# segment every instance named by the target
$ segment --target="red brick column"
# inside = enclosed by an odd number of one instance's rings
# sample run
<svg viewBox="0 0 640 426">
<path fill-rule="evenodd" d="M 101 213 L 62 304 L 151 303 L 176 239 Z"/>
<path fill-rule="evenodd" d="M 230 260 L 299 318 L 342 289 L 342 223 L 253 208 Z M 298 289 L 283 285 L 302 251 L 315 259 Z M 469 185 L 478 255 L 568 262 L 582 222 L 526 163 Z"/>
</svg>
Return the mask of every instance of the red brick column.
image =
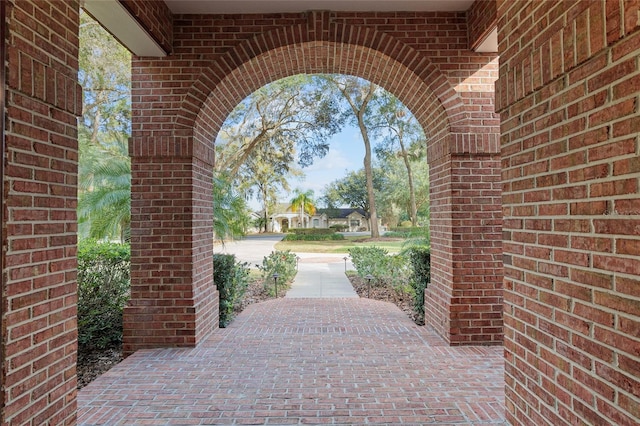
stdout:
<svg viewBox="0 0 640 426">
<path fill-rule="evenodd" d="M 510 423 L 543 425 L 588 424 L 638 425 L 640 421 L 640 102 L 640 3 L 631 1 L 587 1 L 575 2 L 499 1 L 500 76 L 497 97 L 502 120 L 502 139 L 505 227 L 505 333 L 507 413 Z"/>
<path fill-rule="evenodd" d="M 483 136 L 458 134 L 449 136 L 453 153 L 430 151 L 431 217 L 431 238 L 432 264 L 431 283 L 425 292 L 425 314 L 427 324 L 433 327 L 452 345 L 475 344 L 500 344 L 502 340 L 502 225 L 500 169 L 500 155 L 496 153 L 498 145 L 497 135 L 491 134 Z"/>
<path fill-rule="evenodd" d="M 134 137 L 132 161 L 132 232 L 131 239 L 132 261 L 132 296 L 124 316 L 124 353 L 130 354 L 139 349 L 153 347 L 194 346 L 218 326 L 218 293 L 213 282 L 212 255 L 213 231 L 212 166 L 211 158 L 204 160 L 188 155 L 169 155 L 180 142 L 167 138 L 150 138 Z"/>
<path fill-rule="evenodd" d="M 6 104 L 3 160 L 4 164 L 2 218 L 2 348 L 2 424 L 11 425 L 34 424 L 74 424 L 75 417 L 77 329 L 76 320 L 76 267 L 77 117 L 81 112 L 81 91 L 77 82 L 79 7 L 78 1 L 2 1 L 7 16 L 2 16 L 5 38 L 7 79 L 2 95 Z"/>
</svg>

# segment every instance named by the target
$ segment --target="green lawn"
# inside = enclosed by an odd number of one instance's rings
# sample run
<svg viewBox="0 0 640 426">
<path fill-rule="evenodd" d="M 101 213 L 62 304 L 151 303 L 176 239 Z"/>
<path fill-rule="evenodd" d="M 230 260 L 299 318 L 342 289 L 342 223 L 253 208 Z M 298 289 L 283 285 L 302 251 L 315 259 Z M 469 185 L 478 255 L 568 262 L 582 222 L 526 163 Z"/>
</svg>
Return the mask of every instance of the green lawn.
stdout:
<svg viewBox="0 0 640 426">
<path fill-rule="evenodd" d="M 391 253 L 395 253 L 400 251 L 404 240 L 400 239 L 391 241 L 387 240 L 379 241 L 362 241 L 363 237 L 347 237 L 343 240 L 311 241 L 281 241 L 276 244 L 275 248 L 282 251 L 289 250 L 293 252 L 320 253 L 348 253 L 348 249 L 357 246 L 374 246 L 386 249 Z"/>
</svg>

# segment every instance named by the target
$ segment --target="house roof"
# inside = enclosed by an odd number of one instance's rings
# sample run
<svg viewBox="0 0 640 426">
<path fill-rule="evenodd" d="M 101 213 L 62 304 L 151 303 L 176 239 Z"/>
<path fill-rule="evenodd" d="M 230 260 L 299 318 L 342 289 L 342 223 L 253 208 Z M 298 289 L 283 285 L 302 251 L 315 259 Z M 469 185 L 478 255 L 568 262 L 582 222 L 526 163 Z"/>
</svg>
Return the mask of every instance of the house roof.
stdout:
<svg viewBox="0 0 640 426">
<path fill-rule="evenodd" d="M 320 215 L 321 214 L 326 214 L 329 219 L 346 219 L 350 215 L 355 212 L 359 214 L 364 217 L 366 217 L 366 213 L 363 209 L 355 208 L 325 208 L 321 209 L 317 209 L 316 214 Z"/>
</svg>

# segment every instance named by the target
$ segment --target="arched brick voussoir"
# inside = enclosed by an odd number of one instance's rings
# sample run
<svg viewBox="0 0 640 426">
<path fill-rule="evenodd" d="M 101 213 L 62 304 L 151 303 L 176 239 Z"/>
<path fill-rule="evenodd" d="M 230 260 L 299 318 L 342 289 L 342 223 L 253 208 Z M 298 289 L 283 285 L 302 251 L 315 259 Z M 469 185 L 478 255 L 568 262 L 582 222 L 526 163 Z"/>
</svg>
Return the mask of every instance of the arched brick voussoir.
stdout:
<svg viewBox="0 0 640 426">
<path fill-rule="evenodd" d="M 179 112 L 176 123 L 180 127 L 193 128 L 201 142 L 211 143 L 224 119 L 243 98 L 264 85 L 284 77 L 305 73 L 337 73 L 355 75 L 376 83 L 393 93 L 411 109 L 428 133 L 438 133 L 443 129 L 467 127 L 467 113 L 462 99 L 439 69 L 416 50 L 389 35 L 364 26 L 347 26 L 340 23 L 332 23 L 323 31 L 317 31 L 317 20 L 310 19 L 307 25 L 295 25 L 266 32 L 250 39 L 223 55 L 217 56 L 194 83 L 185 98 L 183 107 Z"/>
</svg>

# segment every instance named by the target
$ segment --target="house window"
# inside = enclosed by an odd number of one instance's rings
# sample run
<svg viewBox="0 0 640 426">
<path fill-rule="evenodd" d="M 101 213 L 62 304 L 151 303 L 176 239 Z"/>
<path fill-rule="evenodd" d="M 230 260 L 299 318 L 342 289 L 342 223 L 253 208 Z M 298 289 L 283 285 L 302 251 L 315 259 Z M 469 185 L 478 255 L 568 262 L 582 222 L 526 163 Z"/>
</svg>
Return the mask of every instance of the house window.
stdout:
<svg viewBox="0 0 640 426">
<path fill-rule="evenodd" d="M 360 220 L 351 220 L 350 222 L 350 226 L 355 227 L 361 226 L 360 225 Z"/>
<path fill-rule="evenodd" d="M 315 228 L 319 227 L 319 220 L 317 219 L 313 219 L 313 228 Z"/>
</svg>

